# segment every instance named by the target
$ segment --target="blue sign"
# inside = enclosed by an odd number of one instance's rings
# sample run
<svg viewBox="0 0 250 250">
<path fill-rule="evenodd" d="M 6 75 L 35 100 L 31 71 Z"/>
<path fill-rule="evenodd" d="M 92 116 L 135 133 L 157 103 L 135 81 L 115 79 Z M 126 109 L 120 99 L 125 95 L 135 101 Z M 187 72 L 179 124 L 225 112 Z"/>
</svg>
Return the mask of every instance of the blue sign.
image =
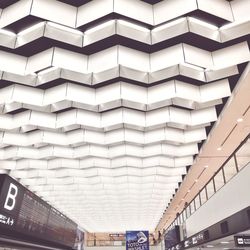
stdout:
<svg viewBox="0 0 250 250">
<path fill-rule="evenodd" d="M 126 234 L 126 250 L 149 250 L 149 232 L 147 231 L 127 231 Z"/>
</svg>

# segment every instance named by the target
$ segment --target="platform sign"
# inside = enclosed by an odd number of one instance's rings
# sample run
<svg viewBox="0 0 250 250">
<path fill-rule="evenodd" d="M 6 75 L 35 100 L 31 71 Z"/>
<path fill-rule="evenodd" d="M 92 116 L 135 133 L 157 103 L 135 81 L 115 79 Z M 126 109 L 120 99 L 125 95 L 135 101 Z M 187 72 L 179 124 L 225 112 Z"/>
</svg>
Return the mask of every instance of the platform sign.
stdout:
<svg viewBox="0 0 250 250">
<path fill-rule="evenodd" d="M 149 250 L 149 232 L 147 231 L 127 231 L 126 234 L 126 250 Z"/>
<path fill-rule="evenodd" d="M 54 208 L 16 181 L 4 173 L 3 175 L 0 175 L 0 233 L 7 234 L 6 236 L 11 237 L 18 234 L 26 236 L 40 240 L 44 240 L 63 245 L 71 247 L 74 245 L 77 232 L 77 224 L 64 215 L 59 211 Z"/>
</svg>

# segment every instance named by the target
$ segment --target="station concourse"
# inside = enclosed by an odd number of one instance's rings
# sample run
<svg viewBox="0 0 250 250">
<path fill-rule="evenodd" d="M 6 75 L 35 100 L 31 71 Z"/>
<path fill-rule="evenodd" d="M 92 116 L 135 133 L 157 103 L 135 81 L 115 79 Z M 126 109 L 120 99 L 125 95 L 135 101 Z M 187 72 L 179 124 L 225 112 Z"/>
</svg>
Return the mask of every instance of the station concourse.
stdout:
<svg viewBox="0 0 250 250">
<path fill-rule="evenodd" d="M 49 250 L 208 250 L 237 250 L 250 249 L 250 27 L 250 0 L 0 0 L 0 250 L 32 249 Z"/>
</svg>

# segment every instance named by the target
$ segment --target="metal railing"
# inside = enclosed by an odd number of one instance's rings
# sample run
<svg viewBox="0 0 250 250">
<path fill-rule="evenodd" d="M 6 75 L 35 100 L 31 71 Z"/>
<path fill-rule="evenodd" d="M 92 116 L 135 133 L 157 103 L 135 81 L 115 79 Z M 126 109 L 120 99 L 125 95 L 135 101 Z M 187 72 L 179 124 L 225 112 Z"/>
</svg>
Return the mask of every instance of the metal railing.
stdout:
<svg viewBox="0 0 250 250">
<path fill-rule="evenodd" d="M 214 175 L 206 184 L 194 198 L 183 210 L 176 218 L 173 222 L 168 228 L 165 232 L 166 232 L 172 228 L 176 225 L 180 225 L 184 223 L 188 217 L 189 217 L 206 202 L 220 189 L 238 173 L 242 169 L 250 163 L 250 134 L 247 137 L 221 167 Z"/>
</svg>

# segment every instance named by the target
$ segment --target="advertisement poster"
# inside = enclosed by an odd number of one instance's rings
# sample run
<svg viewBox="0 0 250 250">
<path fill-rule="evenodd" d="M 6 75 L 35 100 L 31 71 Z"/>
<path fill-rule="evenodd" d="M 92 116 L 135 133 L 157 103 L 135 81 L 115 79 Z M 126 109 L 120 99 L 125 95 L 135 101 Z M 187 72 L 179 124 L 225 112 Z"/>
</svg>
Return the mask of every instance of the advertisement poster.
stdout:
<svg viewBox="0 0 250 250">
<path fill-rule="evenodd" d="M 76 250 L 84 250 L 84 233 L 81 229 L 77 228 L 76 235 L 76 237 L 75 244 L 73 249 Z"/>
<path fill-rule="evenodd" d="M 149 250 L 149 232 L 147 231 L 127 231 L 126 234 L 126 250 Z"/>
</svg>

